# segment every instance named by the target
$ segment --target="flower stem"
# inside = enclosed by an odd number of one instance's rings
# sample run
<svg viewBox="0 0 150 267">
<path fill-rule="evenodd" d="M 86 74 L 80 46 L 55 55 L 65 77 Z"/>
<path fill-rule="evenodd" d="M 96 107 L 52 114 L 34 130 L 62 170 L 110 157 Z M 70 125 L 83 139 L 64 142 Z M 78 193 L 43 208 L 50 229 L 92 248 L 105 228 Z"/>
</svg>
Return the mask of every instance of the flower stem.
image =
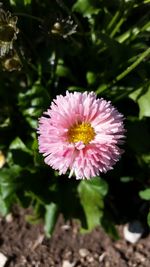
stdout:
<svg viewBox="0 0 150 267">
<path fill-rule="evenodd" d="M 116 32 L 120 29 L 121 25 L 124 23 L 125 19 L 124 16 L 123 19 L 122 17 L 118 23 L 117 23 L 116 27 L 115 27 L 110 35 L 111 38 L 115 36 Z"/>
<path fill-rule="evenodd" d="M 127 68 L 127 69 L 120 74 L 111 82 L 109 83 L 111 84 L 106 84 L 102 85 L 96 90 L 96 94 L 99 94 L 106 90 L 109 90 L 111 87 L 112 86 L 117 82 L 124 78 L 127 75 L 139 65 L 143 60 L 145 58 L 150 54 L 150 48 L 147 49 L 147 50 L 140 54 L 140 55 L 136 61 L 128 67 Z"/>
<path fill-rule="evenodd" d="M 125 77 L 127 75 L 133 70 L 142 62 L 144 58 L 148 56 L 150 53 L 150 48 L 147 49 L 147 50 L 140 54 L 139 58 L 124 71 L 115 78 L 115 81 L 119 81 Z"/>
<path fill-rule="evenodd" d="M 14 13 L 15 16 L 21 16 L 26 17 L 31 19 L 36 20 L 42 23 L 44 21 L 42 19 L 35 16 L 30 15 L 25 13 Z"/>
</svg>

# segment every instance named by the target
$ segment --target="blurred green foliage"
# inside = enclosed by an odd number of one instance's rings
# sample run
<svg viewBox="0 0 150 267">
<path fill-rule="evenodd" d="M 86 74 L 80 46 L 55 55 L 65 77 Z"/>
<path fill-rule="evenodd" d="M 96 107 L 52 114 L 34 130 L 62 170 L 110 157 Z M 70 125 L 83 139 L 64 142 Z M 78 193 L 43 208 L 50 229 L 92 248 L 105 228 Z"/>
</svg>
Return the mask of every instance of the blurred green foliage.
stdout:
<svg viewBox="0 0 150 267">
<path fill-rule="evenodd" d="M 122 0 L 105 1 L 87 0 L 56 1 L 24 0 L 4 0 L 2 7 L 5 11 L 10 11 L 12 15 L 18 17 L 17 26 L 19 33 L 16 40 L 12 40 L 12 47 L 6 56 L 1 56 L 0 89 L 0 183 L 0 213 L 6 215 L 13 204 L 17 202 L 24 207 L 33 206 L 33 215 L 27 218 L 32 222 L 36 222 L 39 218 L 44 217 L 46 234 L 50 235 L 53 229 L 59 213 L 62 212 L 66 218 L 76 218 L 81 220 L 82 228 L 90 230 L 99 224 L 115 237 L 118 237 L 113 224 L 125 222 L 135 218 L 146 221 L 150 224 L 149 202 L 150 196 L 150 82 L 150 63 L 149 59 L 150 53 L 149 43 L 150 39 L 150 0 L 134 0 L 130 1 Z M 43 163 L 43 159 L 38 152 L 38 148 L 36 130 L 39 117 L 48 107 L 57 94 L 64 94 L 66 90 L 95 91 L 99 97 L 103 97 L 110 100 L 126 118 L 125 125 L 127 132 L 126 142 L 124 146 L 125 153 L 120 161 L 113 170 L 90 181 L 78 181 L 74 179 L 68 180 L 67 176 L 59 177 L 57 173 Z M 6 44 L 0 40 L 0 48 Z M 14 58 L 18 60 L 17 64 Z"/>
</svg>

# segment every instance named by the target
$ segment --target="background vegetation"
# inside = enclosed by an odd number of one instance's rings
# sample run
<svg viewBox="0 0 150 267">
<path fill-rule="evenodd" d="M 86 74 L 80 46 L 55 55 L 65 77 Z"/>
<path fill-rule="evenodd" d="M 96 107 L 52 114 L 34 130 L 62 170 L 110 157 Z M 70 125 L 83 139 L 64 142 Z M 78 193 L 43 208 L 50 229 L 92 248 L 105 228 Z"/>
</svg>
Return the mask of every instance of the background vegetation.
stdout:
<svg viewBox="0 0 150 267">
<path fill-rule="evenodd" d="M 138 219 L 150 224 L 149 202 L 150 198 L 150 75 L 149 47 L 150 35 L 150 0 L 98 0 L 43 1 L 37 0 L 4 0 L 2 8 L 6 13 L 1 10 L 0 27 L 0 52 L 1 57 L 0 90 L 0 213 L 5 216 L 15 202 L 24 207 L 33 206 L 33 216 L 28 217 L 29 222 L 37 222 L 40 217 L 44 219 L 46 233 L 51 234 L 59 213 L 63 213 L 66 218 L 76 218 L 81 220 L 82 228 L 90 230 L 96 225 L 101 224 L 109 234 L 117 237 L 114 223 L 124 223 L 134 219 Z M 38 154 L 37 136 L 36 131 L 38 118 L 49 106 L 54 97 L 59 94 L 65 94 L 65 90 L 74 91 L 95 91 L 99 97 L 103 97 L 110 100 L 126 118 L 125 125 L 127 132 L 126 142 L 124 146 L 125 153 L 119 163 L 115 166 L 114 170 L 88 181 L 76 181 L 73 177 L 70 181 L 67 176 L 59 177 L 57 173 L 43 163 L 43 158 Z M 19 20 L 11 19 L 8 10 L 12 13 L 12 17 L 17 16 Z"/>
</svg>

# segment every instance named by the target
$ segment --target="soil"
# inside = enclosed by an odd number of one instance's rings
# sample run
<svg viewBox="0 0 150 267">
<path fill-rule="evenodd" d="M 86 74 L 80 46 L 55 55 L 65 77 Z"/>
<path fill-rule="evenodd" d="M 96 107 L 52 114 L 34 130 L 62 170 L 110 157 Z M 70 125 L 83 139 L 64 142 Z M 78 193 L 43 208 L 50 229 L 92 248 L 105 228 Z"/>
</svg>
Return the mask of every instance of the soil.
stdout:
<svg viewBox="0 0 150 267">
<path fill-rule="evenodd" d="M 129 266 L 136 267 L 146 267 L 150 266 L 150 235 L 142 239 L 134 245 L 127 242 L 121 237 L 119 241 L 114 241 L 99 227 L 95 229 L 89 234 L 80 234 L 78 224 L 74 221 L 64 222 L 63 218 L 61 215 L 51 238 L 45 237 L 42 224 L 34 225 L 29 224 L 25 219 L 26 214 L 29 212 L 15 208 L 12 214 L 10 214 L 5 218 L 0 218 L 0 252 L 8 258 L 4 267 L 84 267 L 125 267 Z M 120 235 L 122 235 L 122 225 L 119 229 Z"/>
</svg>

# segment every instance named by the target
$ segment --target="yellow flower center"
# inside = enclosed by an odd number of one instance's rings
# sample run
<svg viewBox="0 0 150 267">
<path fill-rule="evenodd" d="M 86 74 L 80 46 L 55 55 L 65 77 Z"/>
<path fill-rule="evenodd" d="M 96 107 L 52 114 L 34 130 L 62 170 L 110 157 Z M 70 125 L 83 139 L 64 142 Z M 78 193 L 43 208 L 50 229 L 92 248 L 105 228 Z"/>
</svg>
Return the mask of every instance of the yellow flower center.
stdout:
<svg viewBox="0 0 150 267">
<path fill-rule="evenodd" d="M 68 132 L 68 138 L 70 143 L 75 143 L 81 141 L 86 145 L 87 144 L 92 140 L 93 140 L 95 136 L 95 132 L 93 128 L 90 123 L 85 122 L 81 122 L 83 123 L 76 124 L 71 127 Z"/>
</svg>

